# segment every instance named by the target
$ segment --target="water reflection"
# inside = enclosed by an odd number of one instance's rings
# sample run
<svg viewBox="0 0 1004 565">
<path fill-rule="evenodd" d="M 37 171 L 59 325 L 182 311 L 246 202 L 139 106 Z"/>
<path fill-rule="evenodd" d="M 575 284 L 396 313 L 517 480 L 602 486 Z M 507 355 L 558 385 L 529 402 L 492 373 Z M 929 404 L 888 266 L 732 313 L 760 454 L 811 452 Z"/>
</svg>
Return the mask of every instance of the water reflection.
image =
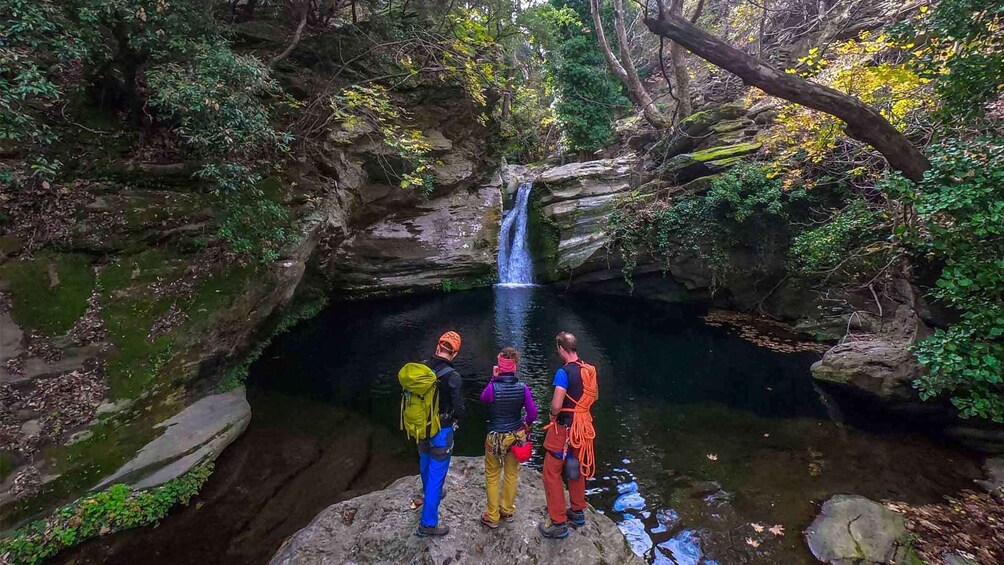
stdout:
<svg viewBox="0 0 1004 565">
<path fill-rule="evenodd" d="M 499 347 L 510 345 L 522 352 L 526 349 L 527 333 L 527 320 L 531 307 L 535 290 L 531 287 L 518 287 L 497 285 L 493 287 L 494 297 L 495 331 Z"/>
<path fill-rule="evenodd" d="M 701 539 L 694 530 L 682 530 L 674 537 L 657 545 L 657 549 L 652 563 L 672 565 L 719 565 L 716 561 L 704 558 Z"/>
</svg>

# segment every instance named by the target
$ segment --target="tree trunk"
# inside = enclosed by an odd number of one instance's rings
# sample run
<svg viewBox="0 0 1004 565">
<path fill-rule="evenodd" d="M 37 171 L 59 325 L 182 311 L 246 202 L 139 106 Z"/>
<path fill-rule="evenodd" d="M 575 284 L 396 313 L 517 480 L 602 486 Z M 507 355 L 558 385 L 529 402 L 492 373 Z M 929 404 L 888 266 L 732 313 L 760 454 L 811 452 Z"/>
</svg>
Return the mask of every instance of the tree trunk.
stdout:
<svg viewBox="0 0 1004 565">
<path fill-rule="evenodd" d="M 670 59 L 673 70 L 674 88 L 678 102 L 676 116 L 678 120 L 684 119 L 693 113 L 691 98 L 690 81 L 689 72 L 686 65 L 685 48 L 675 41 L 670 42 Z M 682 18 L 683 0 L 676 0 L 672 2 L 671 13 L 676 16 Z M 699 15 L 698 11 L 695 16 Z"/>
<path fill-rule="evenodd" d="M 846 125 L 845 131 L 851 137 L 870 145 L 883 155 L 892 167 L 900 171 L 909 179 L 919 182 L 930 165 L 923 153 L 877 111 L 860 100 L 831 88 L 808 81 L 798 75 L 781 72 L 700 29 L 682 17 L 670 13 L 660 5 L 659 13 L 645 20 L 646 25 L 652 32 L 678 43 L 696 55 L 740 77 L 745 84 L 755 86 L 769 94 L 834 116 L 844 121 Z"/>
<path fill-rule="evenodd" d="M 622 0 L 615 0 L 615 29 L 620 44 L 619 49 L 621 60 L 615 57 L 606 38 L 600 15 L 601 0 L 590 0 L 591 13 L 598 43 L 611 71 L 625 86 L 632 101 L 635 105 L 641 108 L 646 119 L 653 127 L 662 128 L 669 126 L 668 121 L 659 111 L 651 97 L 641 82 L 630 56 L 623 20 L 623 9 Z"/>
<path fill-rule="evenodd" d="M 627 86 L 629 90 L 637 92 L 638 102 L 642 109 L 646 119 L 653 127 L 664 128 L 671 125 L 670 120 L 660 112 L 654 101 L 641 81 L 631 56 L 630 47 L 626 31 L 623 4 L 623 0 L 614 0 L 614 12 L 615 32 L 618 43 L 618 54 L 626 72 Z M 597 13 L 599 6 L 599 2 L 597 2 Z M 593 18 L 598 19 L 598 15 Z"/>
<path fill-rule="evenodd" d="M 273 67 L 279 62 L 287 57 L 296 47 L 301 39 L 302 33 L 307 21 L 310 10 L 309 6 L 305 2 L 301 9 L 301 16 L 293 37 L 289 45 L 284 50 L 269 61 L 268 66 Z"/>
</svg>

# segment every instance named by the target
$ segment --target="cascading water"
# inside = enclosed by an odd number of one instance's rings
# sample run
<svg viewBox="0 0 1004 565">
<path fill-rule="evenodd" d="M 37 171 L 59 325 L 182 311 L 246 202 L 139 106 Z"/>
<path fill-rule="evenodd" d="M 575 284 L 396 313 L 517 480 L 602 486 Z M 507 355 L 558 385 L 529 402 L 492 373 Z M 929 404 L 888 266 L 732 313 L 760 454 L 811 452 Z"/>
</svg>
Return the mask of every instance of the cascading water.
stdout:
<svg viewBox="0 0 1004 565">
<path fill-rule="evenodd" d="M 518 188 L 515 206 L 504 218 L 501 226 L 498 257 L 498 263 L 499 281 L 501 285 L 533 285 L 533 267 L 527 242 L 528 206 L 532 183 L 523 183 Z"/>
</svg>

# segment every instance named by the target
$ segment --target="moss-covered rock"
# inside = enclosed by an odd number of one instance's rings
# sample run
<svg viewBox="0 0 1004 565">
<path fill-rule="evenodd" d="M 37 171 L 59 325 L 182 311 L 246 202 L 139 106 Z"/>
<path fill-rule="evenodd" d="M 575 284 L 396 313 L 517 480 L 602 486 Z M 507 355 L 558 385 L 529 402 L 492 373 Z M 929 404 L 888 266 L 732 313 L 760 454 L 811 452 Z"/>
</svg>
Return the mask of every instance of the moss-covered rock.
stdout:
<svg viewBox="0 0 1004 565">
<path fill-rule="evenodd" d="M 761 144 L 756 142 L 745 142 L 729 145 L 712 147 L 690 153 L 680 154 L 667 161 L 660 171 L 661 176 L 673 180 L 679 184 L 683 184 L 702 177 L 719 172 L 739 163 L 742 157 L 760 150 Z"/>
<path fill-rule="evenodd" d="M 711 133 L 717 133 L 712 129 L 716 127 L 728 129 L 717 124 L 737 121 L 746 115 L 746 110 L 738 104 L 725 104 L 719 106 L 696 112 L 682 121 L 672 130 L 669 136 L 656 143 L 648 153 L 660 160 L 669 159 L 677 155 L 691 151 Z"/>
<path fill-rule="evenodd" d="M 0 282 L 14 296 L 12 314 L 14 319 L 22 328 L 34 330 L 48 336 L 60 335 L 68 331 L 76 320 L 86 311 L 88 298 L 91 294 L 95 280 L 90 258 L 83 255 L 55 253 L 40 253 L 33 258 L 10 261 L 0 267 Z"/>
</svg>

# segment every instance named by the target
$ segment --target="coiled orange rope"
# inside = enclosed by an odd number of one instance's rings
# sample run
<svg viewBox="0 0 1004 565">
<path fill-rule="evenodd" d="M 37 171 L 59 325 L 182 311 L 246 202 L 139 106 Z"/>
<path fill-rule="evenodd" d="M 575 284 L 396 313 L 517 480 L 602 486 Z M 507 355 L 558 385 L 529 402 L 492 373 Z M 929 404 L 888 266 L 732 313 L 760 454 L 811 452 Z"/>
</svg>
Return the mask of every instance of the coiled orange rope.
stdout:
<svg viewBox="0 0 1004 565">
<path fill-rule="evenodd" d="M 579 451 L 580 473 L 587 478 L 593 478 L 595 471 L 594 440 L 596 435 L 590 410 L 592 405 L 598 398 L 598 388 L 596 368 L 579 360 L 575 362 L 580 366 L 580 376 L 582 383 L 582 396 L 578 399 L 568 397 L 574 404 L 574 408 L 563 408 L 562 412 L 572 412 L 573 416 L 571 425 L 568 431 L 568 441 L 569 445 Z M 558 424 L 552 422 L 549 426 Z"/>
</svg>

